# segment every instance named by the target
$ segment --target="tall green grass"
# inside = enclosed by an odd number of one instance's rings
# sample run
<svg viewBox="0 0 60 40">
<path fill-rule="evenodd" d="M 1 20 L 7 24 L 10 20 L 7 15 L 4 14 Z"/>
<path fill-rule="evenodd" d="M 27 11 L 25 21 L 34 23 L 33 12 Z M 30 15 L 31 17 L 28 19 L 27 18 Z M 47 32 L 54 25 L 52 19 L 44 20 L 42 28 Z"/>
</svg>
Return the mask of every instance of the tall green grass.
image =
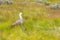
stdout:
<svg viewBox="0 0 60 40">
<path fill-rule="evenodd" d="M 37 5 L 29 4 L 28 5 L 22 4 L 13 4 L 11 5 L 1 5 L 0 8 L 0 23 L 1 21 L 0 26 L 0 32 L 1 30 L 0 35 L 1 33 L 0 38 L 2 40 L 60 40 L 60 29 L 59 31 L 60 23 L 60 18 L 57 18 L 55 19 L 50 16 L 52 18 L 46 17 L 46 15 L 49 16 L 46 14 L 48 14 L 53 10 L 49 11 L 51 9 L 47 9 L 45 6 L 41 5 Z M 12 28 L 11 27 L 13 26 L 11 26 L 15 21 L 19 20 L 19 16 L 18 16 L 21 10 L 19 9 L 22 8 L 23 13 L 24 23 L 22 25 L 18 25 Z"/>
</svg>

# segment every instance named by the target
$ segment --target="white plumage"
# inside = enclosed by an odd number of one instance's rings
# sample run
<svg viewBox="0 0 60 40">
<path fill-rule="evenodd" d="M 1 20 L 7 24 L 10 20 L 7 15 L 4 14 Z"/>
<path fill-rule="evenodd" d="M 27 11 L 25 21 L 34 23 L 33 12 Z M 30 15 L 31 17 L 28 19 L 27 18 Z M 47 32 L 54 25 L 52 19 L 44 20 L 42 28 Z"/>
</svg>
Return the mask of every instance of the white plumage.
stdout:
<svg viewBox="0 0 60 40">
<path fill-rule="evenodd" d="M 22 12 L 20 12 L 19 15 L 20 19 L 16 21 L 16 22 L 12 24 L 12 26 L 19 25 L 21 25 L 23 23 Z"/>
</svg>

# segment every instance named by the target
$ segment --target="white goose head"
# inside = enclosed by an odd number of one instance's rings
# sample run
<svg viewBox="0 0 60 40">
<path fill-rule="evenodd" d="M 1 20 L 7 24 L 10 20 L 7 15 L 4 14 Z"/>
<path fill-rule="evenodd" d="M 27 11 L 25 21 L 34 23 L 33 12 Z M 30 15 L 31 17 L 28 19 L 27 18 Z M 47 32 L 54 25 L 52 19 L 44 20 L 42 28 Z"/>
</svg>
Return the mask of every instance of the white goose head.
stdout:
<svg viewBox="0 0 60 40">
<path fill-rule="evenodd" d="M 20 12 L 19 15 L 20 19 L 22 19 L 22 12 Z"/>
</svg>

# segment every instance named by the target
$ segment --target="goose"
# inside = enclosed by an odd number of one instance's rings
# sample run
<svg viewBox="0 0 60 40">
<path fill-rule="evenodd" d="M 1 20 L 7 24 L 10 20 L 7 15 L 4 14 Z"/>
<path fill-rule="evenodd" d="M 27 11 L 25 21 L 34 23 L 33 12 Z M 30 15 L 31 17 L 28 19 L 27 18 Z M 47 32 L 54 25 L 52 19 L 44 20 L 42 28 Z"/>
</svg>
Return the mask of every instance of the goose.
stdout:
<svg viewBox="0 0 60 40">
<path fill-rule="evenodd" d="M 20 12 L 19 15 L 20 19 L 16 21 L 16 22 L 12 24 L 12 26 L 21 25 L 23 24 L 22 12 Z"/>
</svg>

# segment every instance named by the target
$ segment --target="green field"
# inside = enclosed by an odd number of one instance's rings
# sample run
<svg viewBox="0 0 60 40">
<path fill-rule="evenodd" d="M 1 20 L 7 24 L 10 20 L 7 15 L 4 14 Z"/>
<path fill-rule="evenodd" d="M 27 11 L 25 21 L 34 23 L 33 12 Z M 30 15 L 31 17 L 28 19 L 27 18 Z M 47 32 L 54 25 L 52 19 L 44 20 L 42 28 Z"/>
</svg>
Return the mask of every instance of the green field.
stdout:
<svg viewBox="0 0 60 40">
<path fill-rule="evenodd" d="M 16 0 L 14 1 L 17 1 L 17 2 L 11 5 L 7 5 L 5 4 L 4 6 L 4 4 L 0 6 L 0 40 L 60 40 L 60 10 L 53 10 L 48 7 L 45 6 L 45 5 L 38 3 L 30 1 L 32 2 L 21 2 L 17 3 L 19 2 Z M 22 10 L 24 22 L 22 25 L 18 25 L 14 27 L 11 26 L 12 24 L 18 20 L 19 20 L 19 13 L 21 12 L 21 8 Z M 21 0 L 23 1 L 25 0 Z"/>
</svg>

